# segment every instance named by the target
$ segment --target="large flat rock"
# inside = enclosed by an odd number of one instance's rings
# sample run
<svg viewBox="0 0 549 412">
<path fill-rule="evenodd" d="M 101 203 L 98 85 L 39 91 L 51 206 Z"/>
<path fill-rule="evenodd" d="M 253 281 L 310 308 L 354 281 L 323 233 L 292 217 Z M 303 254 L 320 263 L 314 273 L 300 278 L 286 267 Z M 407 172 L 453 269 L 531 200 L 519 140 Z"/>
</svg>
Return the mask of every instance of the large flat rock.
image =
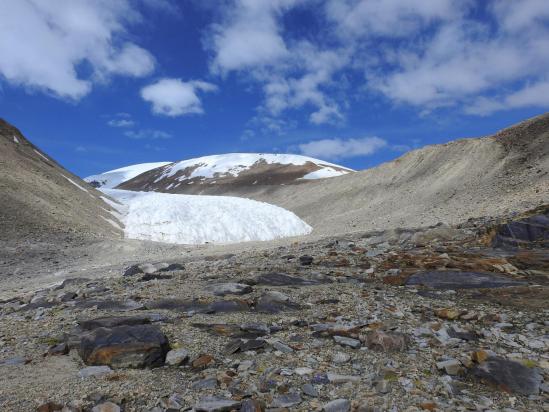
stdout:
<svg viewBox="0 0 549 412">
<path fill-rule="evenodd" d="M 454 271 L 427 271 L 416 273 L 409 277 L 405 284 L 410 286 L 415 285 L 421 285 L 436 289 L 459 289 L 482 288 L 495 288 L 526 285 L 526 282 L 519 281 L 498 275 L 487 273 Z"/>
</svg>

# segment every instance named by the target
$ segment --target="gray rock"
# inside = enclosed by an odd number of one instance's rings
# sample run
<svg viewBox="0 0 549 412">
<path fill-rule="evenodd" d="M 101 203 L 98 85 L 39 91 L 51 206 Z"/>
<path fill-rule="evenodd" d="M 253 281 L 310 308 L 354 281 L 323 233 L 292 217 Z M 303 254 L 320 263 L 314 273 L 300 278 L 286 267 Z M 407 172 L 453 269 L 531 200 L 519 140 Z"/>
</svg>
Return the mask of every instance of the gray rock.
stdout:
<svg viewBox="0 0 549 412">
<path fill-rule="evenodd" d="M 223 296 L 231 294 L 234 295 L 242 295 L 247 294 L 252 292 L 252 287 L 248 285 L 240 283 L 216 283 L 218 284 L 213 284 L 206 286 L 205 290 L 210 293 L 217 296 Z"/>
<path fill-rule="evenodd" d="M 99 404 L 92 408 L 92 412 L 120 412 L 121 408 L 117 405 L 111 402 L 104 402 L 100 404 Z"/>
<path fill-rule="evenodd" d="M 171 366 L 178 366 L 182 365 L 185 361 L 187 361 L 189 357 L 189 353 L 187 350 L 183 349 L 174 349 L 176 350 L 171 350 L 167 353 L 165 361 L 165 363 Z"/>
<path fill-rule="evenodd" d="M 236 409 L 240 406 L 240 402 L 231 399 L 218 397 L 213 397 L 207 397 L 201 398 L 195 406 L 195 410 L 198 412 L 220 412 L 231 411 L 232 409 Z"/>
<path fill-rule="evenodd" d="M 272 408 L 286 408 L 291 407 L 297 405 L 302 402 L 301 397 L 299 393 L 287 393 L 289 394 L 280 395 L 275 397 L 271 405 Z"/>
<path fill-rule="evenodd" d="M 279 273 L 273 273 L 270 273 L 259 275 L 255 280 L 258 285 L 273 286 L 300 286 L 315 285 L 320 283 L 320 282 L 297 277 Z"/>
<path fill-rule="evenodd" d="M 92 366 L 81 369 L 78 373 L 78 376 L 83 379 L 85 379 L 91 377 L 95 377 L 95 378 L 107 375 L 113 373 L 113 370 L 108 366 Z"/>
<path fill-rule="evenodd" d="M 326 412 L 346 412 L 350 411 L 351 403 L 349 400 L 345 399 L 337 399 L 328 403 L 323 406 L 323 411 Z"/>
<path fill-rule="evenodd" d="M 332 357 L 332 362 L 336 364 L 343 364 L 348 362 L 351 358 L 351 356 L 343 352 L 336 352 Z"/>
<path fill-rule="evenodd" d="M 535 395 L 539 394 L 542 378 L 538 368 L 529 368 L 517 362 L 511 361 L 498 357 L 490 357 L 486 360 L 473 368 L 472 372 L 474 376 L 488 383 L 507 391 L 525 395 Z"/>
<path fill-rule="evenodd" d="M 213 378 L 207 378 L 194 382 L 191 384 L 191 388 L 196 390 L 203 389 L 213 389 L 217 388 L 218 385 L 217 380 L 214 376 Z"/>
<path fill-rule="evenodd" d="M 436 366 L 438 370 L 443 370 L 449 375 L 457 375 L 463 370 L 461 362 L 455 359 L 451 359 L 443 361 L 437 362 Z"/>
<path fill-rule="evenodd" d="M 311 384 L 305 384 L 304 386 L 303 384 L 302 390 L 305 395 L 312 397 L 317 397 L 319 396 L 318 392 L 315 387 Z"/>
<path fill-rule="evenodd" d="M 346 337 L 342 336 L 334 336 L 333 338 L 335 342 L 343 346 L 348 346 L 354 349 L 356 349 L 360 347 L 361 346 L 361 342 L 359 340 Z"/>
<path fill-rule="evenodd" d="M 23 365 L 29 362 L 29 360 L 23 357 L 15 357 L 0 361 L 0 366 L 10 366 Z"/>
<path fill-rule="evenodd" d="M 339 384 L 350 382 L 356 382 L 360 381 L 360 377 L 358 376 L 345 375 L 341 375 L 333 373 L 327 373 L 327 378 L 330 383 Z"/>
</svg>

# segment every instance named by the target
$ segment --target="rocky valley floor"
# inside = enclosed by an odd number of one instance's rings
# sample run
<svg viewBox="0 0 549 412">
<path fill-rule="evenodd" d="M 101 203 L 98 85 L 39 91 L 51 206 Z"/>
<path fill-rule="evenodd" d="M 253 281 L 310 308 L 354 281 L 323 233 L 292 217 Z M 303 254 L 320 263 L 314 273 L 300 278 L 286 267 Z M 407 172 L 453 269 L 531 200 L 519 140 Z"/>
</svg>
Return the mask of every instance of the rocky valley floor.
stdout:
<svg viewBox="0 0 549 412">
<path fill-rule="evenodd" d="M 186 256 L 130 266 L 112 263 L 110 277 L 79 277 L 65 280 L 62 284 L 0 300 L 0 406 L 6 411 L 232 411 L 303 411 L 468 410 L 549 411 L 549 255 L 548 250 L 549 214 L 545 208 L 506 224 L 481 218 L 454 228 L 442 225 L 424 229 L 358 234 L 312 241 L 286 242 L 261 250 L 240 248 L 234 252 Z"/>
</svg>

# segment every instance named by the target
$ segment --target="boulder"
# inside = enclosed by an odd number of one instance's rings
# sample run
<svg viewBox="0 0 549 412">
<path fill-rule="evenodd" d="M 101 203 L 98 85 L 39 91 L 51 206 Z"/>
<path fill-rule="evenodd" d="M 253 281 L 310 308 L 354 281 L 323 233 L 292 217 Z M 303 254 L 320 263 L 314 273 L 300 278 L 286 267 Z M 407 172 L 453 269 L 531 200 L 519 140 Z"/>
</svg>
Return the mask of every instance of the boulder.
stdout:
<svg viewBox="0 0 549 412">
<path fill-rule="evenodd" d="M 107 365 L 113 368 L 142 368 L 163 366 L 169 347 L 168 340 L 158 327 L 150 325 L 129 326 L 125 325 L 112 328 L 106 328 L 100 327 L 82 335 L 80 340 L 79 353 L 84 362 L 88 365 Z"/>
</svg>

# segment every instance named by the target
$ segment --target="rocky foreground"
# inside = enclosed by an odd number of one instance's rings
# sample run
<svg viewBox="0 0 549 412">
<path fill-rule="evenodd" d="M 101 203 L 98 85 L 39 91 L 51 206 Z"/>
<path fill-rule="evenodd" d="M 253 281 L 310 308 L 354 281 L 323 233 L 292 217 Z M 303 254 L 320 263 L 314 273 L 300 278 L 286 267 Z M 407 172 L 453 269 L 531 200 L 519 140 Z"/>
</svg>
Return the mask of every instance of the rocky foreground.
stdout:
<svg viewBox="0 0 549 412">
<path fill-rule="evenodd" d="M 522 411 L 549 410 L 549 209 L 543 208 L 505 223 L 482 218 L 454 228 L 442 225 L 415 231 L 399 230 L 331 238 L 319 242 L 294 244 L 259 253 L 249 252 L 190 261 L 140 264 L 121 269 L 119 277 L 101 280 L 67 279 L 61 285 L 0 303 L 0 403 L 5 411 L 78 411 L 279 411 L 486 410 Z"/>
</svg>

